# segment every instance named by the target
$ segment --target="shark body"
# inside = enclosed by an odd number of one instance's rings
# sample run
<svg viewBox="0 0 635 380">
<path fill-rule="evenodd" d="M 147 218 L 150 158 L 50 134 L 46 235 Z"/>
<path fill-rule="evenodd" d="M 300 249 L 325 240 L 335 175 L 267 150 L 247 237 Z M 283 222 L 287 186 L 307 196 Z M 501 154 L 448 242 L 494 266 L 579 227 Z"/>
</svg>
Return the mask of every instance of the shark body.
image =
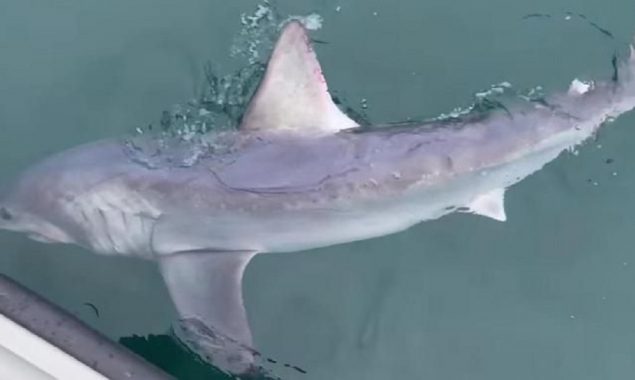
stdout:
<svg viewBox="0 0 635 380">
<path fill-rule="evenodd" d="M 505 221 L 504 190 L 538 170 L 563 152 L 585 141 L 607 120 L 635 108 L 635 52 L 620 66 L 620 79 L 586 86 L 575 80 L 568 92 L 548 97 L 547 105 L 529 103 L 482 119 L 448 124 L 379 128 L 360 128 L 332 103 L 319 65 L 303 27 L 295 21 L 285 26 L 269 61 L 267 71 L 244 116 L 240 130 L 218 134 L 226 149 L 205 155 L 192 166 L 147 167 L 132 159 L 128 147 L 119 139 L 100 141 L 76 147 L 51 157 L 27 170 L 0 199 L 0 228 L 22 232 L 39 241 L 77 244 L 101 254 L 133 255 L 157 260 L 181 319 L 179 335 L 186 344 L 227 371 L 237 373 L 247 371 L 253 359 L 252 340 L 241 294 L 242 272 L 256 253 L 298 251 L 386 235 L 453 212 L 469 212 Z"/>
</svg>

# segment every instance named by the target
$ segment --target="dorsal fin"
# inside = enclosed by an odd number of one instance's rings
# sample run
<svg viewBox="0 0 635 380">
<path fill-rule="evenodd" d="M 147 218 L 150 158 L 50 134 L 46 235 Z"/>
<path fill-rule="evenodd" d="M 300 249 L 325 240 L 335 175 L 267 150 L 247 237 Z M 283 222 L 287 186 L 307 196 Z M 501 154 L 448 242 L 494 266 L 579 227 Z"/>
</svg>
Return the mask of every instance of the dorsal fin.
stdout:
<svg viewBox="0 0 635 380">
<path fill-rule="evenodd" d="M 267 66 L 266 72 L 243 117 L 241 128 L 251 130 L 288 130 L 312 133 L 331 133 L 358 126 L 355 122 L 346 116 L 333 102 L 329 94 L 326 82 L 322 74 L 321 68 L 305 29 L 299 21 L 292 21 L 285 26 L 276 44 Z"/>
</svg>

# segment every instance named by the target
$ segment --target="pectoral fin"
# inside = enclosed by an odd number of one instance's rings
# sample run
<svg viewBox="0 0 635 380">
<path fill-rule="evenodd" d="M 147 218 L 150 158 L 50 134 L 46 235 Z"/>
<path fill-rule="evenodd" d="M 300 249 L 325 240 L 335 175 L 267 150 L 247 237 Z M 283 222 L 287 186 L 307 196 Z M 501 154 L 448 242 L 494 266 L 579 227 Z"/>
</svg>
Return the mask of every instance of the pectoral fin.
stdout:
<svg viewBox="0 0 635 380">
<path fill-rule="evenodd" d="M 244 269 L 256 252 L 228 252 L 198 252 L 179 253 L 160 258 L 160 268 L 169 292 L 179 314 L 180 319 L 175 331 L 180 340 L 195 352 L 224 370 L 233 373 L 243 373 L 249 370 L 253 362 L 252 338 L 242 298 L 242 278 Z"/>
</svg>

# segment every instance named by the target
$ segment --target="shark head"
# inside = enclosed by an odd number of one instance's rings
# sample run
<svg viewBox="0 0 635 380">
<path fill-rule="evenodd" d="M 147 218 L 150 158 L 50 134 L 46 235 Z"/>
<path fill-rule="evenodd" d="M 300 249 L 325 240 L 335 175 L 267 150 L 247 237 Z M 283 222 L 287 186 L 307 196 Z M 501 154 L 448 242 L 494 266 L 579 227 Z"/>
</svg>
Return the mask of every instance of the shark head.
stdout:
<svg viewBox="0 0 635 380">
<path fill-rule="evenodd" d="M 49 201 L 41 196 L 47 192 L 42 192 L 42 186 L 46 186 L 46 182 L 39 184 L 37 182 L 31 173 L 27 173 L 15 181 L 12 186 L 0 192 L 0 229 L 27 234 L 29 238 L 40 242 L 51 243 L 69 243 L 73 242 L 68 233 L 65 232 L 52 221 L 47 219 L 43 215 L 50 215 L 53 213 L 47 212 L 56 206 Z"/>
<path fill-rule="evenodd" d="M 17 232 L 24 233 L 30 238 L 37 241 L 47 243 L 68 243 L 72 242 L 68 234 L 48 221 L 43 219 L 32 213 L 15 206 L 5 203 L 0 203 L 0 229 Z"/>
</svg>

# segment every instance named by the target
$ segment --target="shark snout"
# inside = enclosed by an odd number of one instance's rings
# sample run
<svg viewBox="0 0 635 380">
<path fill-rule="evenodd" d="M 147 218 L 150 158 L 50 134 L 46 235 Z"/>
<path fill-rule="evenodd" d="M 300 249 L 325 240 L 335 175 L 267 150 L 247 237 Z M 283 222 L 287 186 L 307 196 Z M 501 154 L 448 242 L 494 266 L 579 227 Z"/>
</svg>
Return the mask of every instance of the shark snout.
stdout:
<svg viewBox="0 0 635 380">
<path fill-rule="evenodd" d="M 44 219 L 5 204 L 0 203 L 0 230 L 5 230 L 24 233 L 30 238 L 37 241 L 48 243 L 67 243 L 73 241 L 65 231 Z"/>
<path fill-rule="evenodd" d="M 12 200 L 12 193 L 15 193 L 15 189 L 9 186 L 9 183 L 3 181 L 0 185 L 0 229 L 9 230 L 16 230 L 15 228 L 17 213 L 13 206 L 16 206 Z"/>
<path fill-rule="evenodd" d="M 6 222 L 8 221 L 9 222 L 13 219 L 13 215 L 4 207 L 0 207 L 0 219 Z"/>
<path fill-rule="evenodd" d="M 0 203 L 0 230 L 5 230 L 17 232 L 23 232 L 24 230 L 21 225 L 21 219 L 14 209 L 6 205 L 7 204 Z"/>
<path fill-rule="evenodd" d="M 14 214 L 6 207 L 2 206 L 2 204 L 0 204 L 0 229 L 9 229 L 9 227 L 13 222 L 14 218 Z"/>
</svg>

